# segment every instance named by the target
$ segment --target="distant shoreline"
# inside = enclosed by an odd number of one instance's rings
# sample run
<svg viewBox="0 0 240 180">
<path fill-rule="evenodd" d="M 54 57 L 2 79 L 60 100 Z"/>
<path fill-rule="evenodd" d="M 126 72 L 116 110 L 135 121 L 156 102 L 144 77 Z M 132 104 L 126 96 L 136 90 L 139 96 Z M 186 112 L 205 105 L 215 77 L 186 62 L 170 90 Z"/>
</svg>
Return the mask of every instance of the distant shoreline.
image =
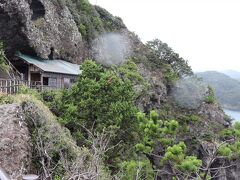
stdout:
<svg viewBox="0 0 240 180">
<path fill-rule="evenodd" d="M 232 111 L 236 111 L 240 112 L 240 107 L 233 106 L 225 105 L 222 104 L 223 109 L 229 110 Z"/>
<path fill-rule="evenodd" d="M 225 113 L 226 114 L 232 118 L 236 121 L 240 121 L 240 111 L 238 111 L 230 110 L 225 108 L 223 109 Z"/>
</svg>

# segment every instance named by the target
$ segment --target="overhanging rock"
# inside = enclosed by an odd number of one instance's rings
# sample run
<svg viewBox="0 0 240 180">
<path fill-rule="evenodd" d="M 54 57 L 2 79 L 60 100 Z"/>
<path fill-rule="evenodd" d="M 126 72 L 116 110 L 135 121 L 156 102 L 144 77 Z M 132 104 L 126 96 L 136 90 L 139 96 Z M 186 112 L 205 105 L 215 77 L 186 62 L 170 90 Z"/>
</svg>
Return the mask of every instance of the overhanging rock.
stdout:
<svg viewBox="0 0 240 180">
<path fill-rule="evenodd" d="M 74 20 L 71 13 L 67 7 L 60 7 L 59 3 L 54 3 L 54 1 L 38 0 L 0 0 L 0 40 L 4 42 L 7 56 L 13 56 L 17 50 L 30 55 L 36 55 L 44 59 L 66 59 L 75 62 L 80 62 L 84 57 L 82 49 L 83 49 L 83 44 L 82 37 Z"/>
</svg>

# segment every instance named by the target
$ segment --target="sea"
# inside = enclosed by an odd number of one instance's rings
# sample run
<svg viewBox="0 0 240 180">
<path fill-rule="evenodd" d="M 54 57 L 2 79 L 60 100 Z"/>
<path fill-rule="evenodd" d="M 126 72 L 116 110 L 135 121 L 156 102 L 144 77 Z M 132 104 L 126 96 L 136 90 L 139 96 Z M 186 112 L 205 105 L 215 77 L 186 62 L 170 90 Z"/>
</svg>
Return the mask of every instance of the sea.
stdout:
<svg viewBox="0 0 240 180">
<path fill-rule="evenodd" d="M 239 121 L 240 123 L 240 111 L 236 111 L 225 109 L 224 108 L 224 112 L 229 116 L 234 119 L 234 122 Z"/>
</svg>

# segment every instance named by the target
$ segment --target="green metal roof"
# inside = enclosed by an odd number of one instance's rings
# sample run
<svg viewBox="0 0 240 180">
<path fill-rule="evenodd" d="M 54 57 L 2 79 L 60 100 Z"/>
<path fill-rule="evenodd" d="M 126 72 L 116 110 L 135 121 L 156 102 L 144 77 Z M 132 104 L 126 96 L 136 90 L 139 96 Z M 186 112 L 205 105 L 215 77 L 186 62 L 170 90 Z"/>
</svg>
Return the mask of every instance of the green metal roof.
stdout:
<svg viewBox="0 0 240 180">
<path fill-rule="evenodd" d="M 34 57 L 22 54 L 23 53 L 18 52 L 16 56 L 20 58 L 28 63 L 36 66 L 42 70 L 46 72 L 50 72 L 64 74 L 77 75 L 81 74 L 80 65 L 71 63 L 66 61 L 60 60 L 44 60 L 37 57 Z"/>
</svg>

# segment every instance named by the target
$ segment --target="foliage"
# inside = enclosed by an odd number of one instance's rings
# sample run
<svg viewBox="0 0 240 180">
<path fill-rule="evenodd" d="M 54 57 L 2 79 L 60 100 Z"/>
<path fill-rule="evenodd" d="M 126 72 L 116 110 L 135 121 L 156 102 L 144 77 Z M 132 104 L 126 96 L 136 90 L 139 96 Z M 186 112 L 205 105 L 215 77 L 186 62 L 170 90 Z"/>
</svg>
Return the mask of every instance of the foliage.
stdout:
<svg viewBox="0 0 240 180">
<path fill-rule="evenodd" d="M 123 76 L 124 74 L 124 78 L 126 78 L 135 84 L 141 84 L 144 80 L 142 76 L 138 73 L 137 65 L 131 60 L 128 60 L 127 62 L 123 64 L 117 69 L 118 73 L 122 74 Z"/>
<path fill-rule="evenodd" d="M 142 142 L 137 144 L 136 145 L 136 151 L 139 152 L 143 152 L 148 154 L 151 153 L 157 142 L 159 141 L 163 144 L 162 145 L 166 147 L 172 143 L 172 136 L 176 134 L 178 126 L 179 126 L 178 122 L 174 120 L 166 121 L 162 121 L 158 119 L 158 115 L 155 111 L 151 111 L 150 113 L 150 117 L 148 118 L 147 119 L 146 115 L 140 112 L 137 116 L 138 118 L 140 131 L 142 132 Z"/>
<path fill-rule="evenodd" d="M 40 93 L 37 92 L 37 90 L 31 89 L 28 87 L 23 85 L 23 86 L 20 87 L 18 91 L 18 94 L 24 94 L 34 96 L 36 99 L 41 100 L 42 100 L 42 98 L 40 94 Z"/>
<path fill-rule="evenodd" d="M 208 95 L 206 96 L 204 101 L 207 103 L 211 104 L 215 102 L 216 100 L 214 91 L 212 87 L 208 86 Z"/>
<path fill-rule="evenodd" d="M 218 150 L 219 155 L 224 156 L 230 157 L 232 155 L 232 151 L 230 147 L 227 145 L 222 145 L 224 146 L 220 146 Z"/>
<path fill-rule="evenodd" d="M 103 25 L 105 29 L 106 30 L 111 32 L 116 31 L 121 29 L 126 28 L 126 27 L 123 22 L 121 18 L 120 17 L 116 17 L 112 15 L 106 10 L 101 7 L 97 6 L 95 6 L 95 8 L 99 15 L 102 21 Z"/>
<path fill-rule="evenodd" d="M 3 104 L 10 104 L 14 102 L 14 99 L 12 98 L 13 97 L 5 94 L 0 93 L 0 105 Z"/>
<path fill-rule="evenodd" d="M 122 177 L 120 178 L 123 180 L 135 179 L 138 180 L 149 180 L 154 179 L 154 172 L 149 161 L 145 160 L 139 161 L 130 160 L 132 161 L 125 161 L 122 163 L 123 173 Z"/>
<path fill-rule="evenodd" d="M 0 42 L 0 70 L 7 71 L 9 68 L 7 64 L 6 65 L 5 56 L 3 45 L 3 44 L 4 43 Z"/>
<path fill-rule="evenodd" d="M 178 144 L 176 144 L 167 148 L 166 152 L 163 158 L 163 161 L 169 161 L 174 165 L 176 169 L 181 171 L 185 173 L 189 173 L 189 174 L 198 172 L 202 164 L 202 161 L 198 159 L 194 156 L 188 156 L 184 153 L 186 153 L 186 146 L 183 141 Z"/>
<path fill-rule="evenodd" d="M 79 31 L 82 35 L 85 40 L 87 40 L 87 42 L 92 40 L 100 33 L 104 31 L 104 30 L 101 19 L 100 20 L 99 15 L 95 9 L 89 2 L 88 0 L 52 0 L 55 4 L 56 6 L 60 6 L 62 9 L 66 7 L 68 7 L 68 8 L 73 16 L 74 19 L 76 23 L 79 28 Z"/>
<path fill-rule="evenodd" d="M 79 145 L 88 145 L 88 134 L 85 129 L 89 129 L 98 132 L 105 130 L 111 131 L 116 136 L 111 139 L 111 145 L 119 145 L 108 152 L 109 160 L 111 156 L 111 164 L 114 165 L 116 160 L 115 157 L 119 157 L 119 154 L 125 151 L 125 154 L 132 151 L 133 148 L 131 144 L 137 140 L 138 136 L 137 121 L 135 115 L 138 111 L 134 104 L 135 95 L 132 82 L 139 80 L 140 77 L 126 69 L 131 69 L 136 66 L 131 63 L 123 67 L 110 69 L 103 69 L 101 66 L 90 60 L 86 60 L 82 65 L 82 74 L 79 76 L 78 81 L 69 91 L 64 90 L 54 95 L 49 95 L 55 100 L 52 104 L 56 110 L 59 117 L 59 122 L 68 128 L 76 139 Z"/>
<path fill-rule="evenodd" d="M 163 70 L 165 77 L 169 80 L 173 80 L 177 77 L 181 77 L 191 75 L 193 74 L 191 69 L 187 62 L 176 53 L 165 43 L 164 43 L 157 39 L 155 39 L 155 40 L 147 42 L 147 46 L 150 50 L 150 52 L 147 57 L 148 57 L 149 61 L 153 62 L 154 63 L 160 68 Z"/>
<path fill-rule="evenodd" d="M 82 36 L 85 37 L 87 36 L 87 30 L 85 25 L 81 24 L 79 26 L 79 30 Z"/>
<path fill-rule="evenodd" d="M 187 116 L 186 115 L 185 119 L 188 123 L 193 122 L 191 123 L 199 122 L 201 119 L 202 118 L 196 115 L 192 115 L 194 114 Z"/>
<path fill-rule="evenodd" d="M 100 34 L 107 31 L 111 31 L 110 32 L 118 30 L 119 30 L 126 27 L 125 26 L 122 21 L 120 17 L 115 17 L 108 12 L 104 9 L 98 6 L 92 6 L 89 2 L 88 0 L 51 0 L 55 5 L 61 7 L 59 8 L 64 9 L 66 6 L 69 9 L 79 29 L 79 31 L 84 39 L 89 43 L 93 40 Z"/>
<path fill-rule="evenodd" d="M 42 100 L 44 101 L 45 105 L 47 105 L 50 110 L 57 116 L 61 115 L 60 114 L 59 109 L 60 108 L 59 105 L 61 105 L 61 99 L 66 90 L 64 89 L 62 90 L 46 90 L 42 92 L 41 93 Z"/>
<path fill-rule="evenodd" d="M 225 129 L 221 132 L 220 133 L 221 137 L 226 141 L 223 143 L 222 143 L 218 150 L 218 154 L 221 156 L 224 156 L 228 158 L 239 158 L 240 156 L 240 122 L 236 122 L 232 127 Z M 228 142 L 229 139 L 233 140 L 234 138 L 234 141 L 230 141 Z"/>
<path fill-rule="evenodd" d="M 202 165 L 202 161 L 198 159 L 194 156 L 189 156 L 186 154 L 187 148 L 184 142 L 177 143 L 176 135 L 180 126 L 178 122 L 174 120 L 166 121 L 162 121 L 158 119 L 158 115 L 155 111 L 151 111 L 149 117 L 142 113 L 138 113 L 139 127 L 142 133 L 142 139 L 141 143 L 136 144 L 136 151 L 141 154 L 142 153 L 146 155 L 151 163 L 151 156 L 154 156 L 153 152 L 155 148 L 161 144 L 163 156 L 162 156 L 160 161 L 161 166 L 168 164 L 170 164 L 173 172 L 176 172 L 176 177 L 188 174 L 189 176 L 193 173 L 198 174 L 199 170 Z M 199 118 L 194 116 L 190 117 L 195 120 Z"/>
<path fill-rule="evenodd" d="M 12 96 L 14 102 L 20 104 L 22 107 L 24 116 L 30 132 L 33 147 L 32 152 L 33 168 L 37 170 L 41 179 L 51 178 L 49 179 L 71 179 L 73 176 L 80 179 L 84 176 L 84 178 L 91 179 L 95 178 L 100 179 L 111 179 L 109 172 L 102 162 L 105 153 L 105 149 L 108 148 L 108 140 L 105 138 L 112 138 L 106 134 L 94 135 L 90 133 L 89 138 L 90 148 L 76 146 L 76 143 L 72 137 L 69 130 L 61 126 L 57 121 L 57 119 L 42 102 L 31 95 L 19 94 Z"/>
<path fill-rule="evenodd" d="M 216 98 L 221 104 L 224 108 L 234 110 L 240 110 L 240 93 L 239 95 L 240 89 L 240 84 L 238 80 L 233 79 L 226 75 L 222 73 L 213 71 L 206 71 L 208 72 L 197 73 L 196 75 L 199 77 L 201 77 L 203 82 L 210 85 L 214 90 L 216 94 Z"/>
</svg>

